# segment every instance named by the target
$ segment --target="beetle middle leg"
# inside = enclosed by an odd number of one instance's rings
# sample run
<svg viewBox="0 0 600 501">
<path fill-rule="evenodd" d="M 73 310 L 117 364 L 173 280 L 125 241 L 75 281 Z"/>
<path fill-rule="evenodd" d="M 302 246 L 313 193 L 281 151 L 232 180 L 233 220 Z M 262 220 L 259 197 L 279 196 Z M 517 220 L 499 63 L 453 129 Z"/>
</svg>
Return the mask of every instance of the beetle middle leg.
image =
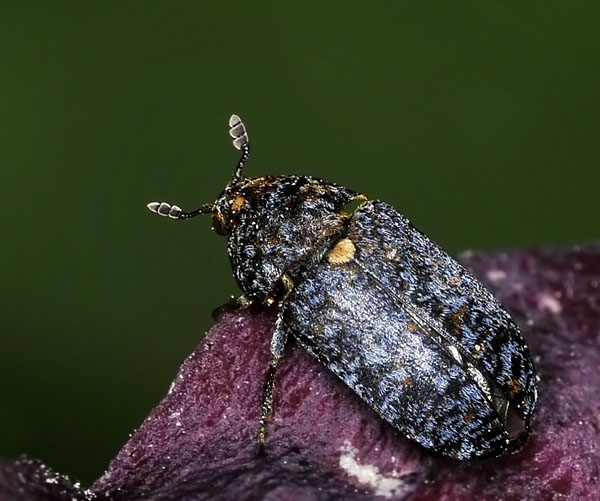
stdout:
<svg viewBox="0 0 600 501">
<path fill-rule="evenodd" d="M 259 426 L 257 436 L 259 448 L 259 453 L 264 452 L 264 445 L 266 437 L 268 423 L 272 420 L 275 385 L 275 379 L 277 368 L 283 356 L 288 337 L 288 332 L 283 320 L 283 303 L 293 289 L 293 282 L 285 273 L 281 278 L 280 283 L 284 291 L 282 296 L 278 303 L 279 308 L 274 330 L 271 341 L 270 348 L 270 360 L 263 388 Z M 272 304 L 273 300 L 271 297 L 266 300 L 266 304 Z"/>
<path fill-rule="evenodd" d="M 259 452 L 263 452 L 267 429 L 267 425 L 271 421 L 273 413 L 273 406 L 276 370 L 283 355 L 288 336 L 288 332 L 283 322 L 283 309 L 280 307 L 275 325 L 270 347 L 270 360 L 263 388 L 261 411 L 257 436 L 259 448 Z"/>
</svg>

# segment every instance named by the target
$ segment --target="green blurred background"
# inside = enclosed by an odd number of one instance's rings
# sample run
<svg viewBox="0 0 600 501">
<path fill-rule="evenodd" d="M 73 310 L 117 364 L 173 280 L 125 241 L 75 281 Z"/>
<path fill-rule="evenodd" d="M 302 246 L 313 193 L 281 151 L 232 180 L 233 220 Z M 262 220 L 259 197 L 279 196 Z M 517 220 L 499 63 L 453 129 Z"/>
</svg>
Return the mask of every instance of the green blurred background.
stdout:
<svg viewBox="0 0 600 501">
<path fill-rule="evenodd" d="M 211 233 L 208 217 L 180 224 L 151 215 L 144 206 L 150 200 L 169 200 L 189 209 L 214 199 L 226 183 L 238 158 L 227 135 L 226 121 L 233 111 L 244 118 L 254 145 L 247 175 L 299 173 L 330 179 L 392 203 L 449 251 L 572 244 L 598 238 L 600 83 L 600 2 L 378 2 L 367 8 L 366 2 L 205 2 L 194 1 L 8 2 L 0 6 L 0 167 L 2 258 L 1 262 L 0 357 L 1 370 L 0 457 L 27 453 L 87 483 L 98 476 L 144 416 L 164 395 L 181 362 L 212 324 L 211 310 L 238 292 L 225 253 L 225 240 Z"/>
</svg>

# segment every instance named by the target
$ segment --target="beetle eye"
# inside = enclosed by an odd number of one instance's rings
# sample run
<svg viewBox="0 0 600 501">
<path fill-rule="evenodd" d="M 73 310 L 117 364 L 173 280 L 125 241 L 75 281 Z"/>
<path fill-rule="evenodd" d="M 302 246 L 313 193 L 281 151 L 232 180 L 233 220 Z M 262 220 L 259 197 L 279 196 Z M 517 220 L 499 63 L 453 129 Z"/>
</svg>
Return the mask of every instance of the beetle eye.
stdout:
<svg viewBox="0 0 600 501">
<path fill-rule="evenodd" d="M 212 229 L 219 235 L 227 235 L 227 226 L 225 221 L 223 217 L 220 213 L 214 213 L 212 219 Z"/>
</svg>

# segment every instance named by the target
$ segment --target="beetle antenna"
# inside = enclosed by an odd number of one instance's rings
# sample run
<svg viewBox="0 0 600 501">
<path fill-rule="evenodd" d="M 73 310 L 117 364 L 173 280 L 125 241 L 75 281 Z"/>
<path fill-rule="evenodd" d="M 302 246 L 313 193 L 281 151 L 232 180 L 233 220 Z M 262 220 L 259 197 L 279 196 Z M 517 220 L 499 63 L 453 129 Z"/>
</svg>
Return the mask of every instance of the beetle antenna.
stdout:
<svg viewBox="0 0 600 501">
<path fill-rule="evenodd" d="M 239 116 L 233 114 L 229 120 L 229 126 L 230 128 L 229 133 L 233 140 L 233 144 L 236 149 L 242 151 L 242 155 L 235 169 L 232 180 L 233 183 L 237 182 L 242 176 L 242 170 L 249 156 L 249 140 L 246 128 Z"/>
<path fill-rule="evenodd" d="M 178 219 L 180 220 L 192 218 L 201 214 L 211 213 L 212 209 L 212 205 L 206 204 L 195 210 L 188 212 L 184 212 L 179 206 L 164 202 L 152 202 L 146 205 L 150 211 L 162 216 L 167 216 L 173 219 Z"/>
</svg>

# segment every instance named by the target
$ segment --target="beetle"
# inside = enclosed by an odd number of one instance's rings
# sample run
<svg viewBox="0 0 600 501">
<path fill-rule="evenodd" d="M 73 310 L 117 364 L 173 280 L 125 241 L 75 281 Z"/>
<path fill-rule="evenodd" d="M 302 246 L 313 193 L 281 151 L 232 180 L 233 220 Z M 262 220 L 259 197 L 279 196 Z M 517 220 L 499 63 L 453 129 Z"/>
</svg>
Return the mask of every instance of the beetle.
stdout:
<svg viewBox="0 0 600 501">
<path fill-rule="evenodd" d="M 537 381 L 534 366 L 526 343 L 513 319 L 491 293 L 474 277 L 391 206 L 331 182 L 304 176 L 266 176 L 246 179 L 241 173 L 250 153 L 247 129 L 237 114 L 229 119 L 230 134 L 241 155 L 231 179 L 215 202 L 189 212 L 167 202 L 151 202 L 147 207 L 157 214 L 180 220 L 211 213 L 214 232 L 227 237 L 227 249 L 235 277 L 243 293 L 239 301 L 241 305 L 261 304 L 277 310 L 263 392 L 258 432 L 259 445 L 265 443 L 267 426 L 273 415 L 273 398 L 276 371 L 290 334 L 308 351 L 351 388 L 383 418 L 407 436 L 427 448 L 459 460 L 493 457 L 519 450 L 527 438 L 537 398 Z M 345 210 L 354 202 L 360 205 L 353 211 Z"/>
</svg>

